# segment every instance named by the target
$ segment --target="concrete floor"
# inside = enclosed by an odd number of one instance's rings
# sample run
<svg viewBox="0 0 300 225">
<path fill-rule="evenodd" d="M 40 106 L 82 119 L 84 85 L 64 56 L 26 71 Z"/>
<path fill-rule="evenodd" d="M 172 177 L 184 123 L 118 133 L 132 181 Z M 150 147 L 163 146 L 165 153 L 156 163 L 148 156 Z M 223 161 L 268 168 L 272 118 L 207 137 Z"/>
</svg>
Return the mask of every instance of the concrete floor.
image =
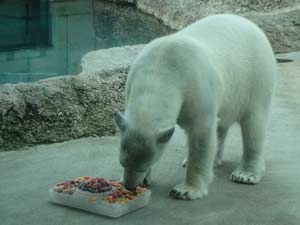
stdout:
<svg viewBox="0 0 300 225">
<path fill-rule="evenodd" d="M 237 164 L 241 155 L 241 141 L 239 127 L 235 126 L 231 129 L 226 143 L 225 158 L 224 164 L 215 170 L 216 177 L 210 188 L 208 196 L 202 200 L 190 201 L 173 200 L 168 197 L 168 193 L 171 187 L 181 181 L 184 176 L 184 169 L 179 165 L 186 154 L 184 147 L 184 136 L 180 130 L 176 132 L 165 154 L 161 160 L 154 169 L 153 174 L 152 196 L 150 204 L 145 208 L 117 219 L 111 219 L 52 204 L 47 200 L 47 191 L 54 184 L 67 178 L 73 178 L 83 175 L 97 175 L 109 178 L 118 179 L 122 170 L 118 162 L 118 137 L 88 138 L 50 145 L 42 145 L 23 151 L 0 152 L 0 176 L 1 180 L 0 189 L 0 225 L 40 224 L 47 225 L 103 224 L 107 225 L 116 224 L 165 224 L 214 225 L 218 224 L 227 225 L 300 225 L 300 123 L 300 54 L 287 55 L 298 60 L 291 63 L 279 64 L 281 74 L 280 74 L 265 146 L 266 152 L 267 174 L 259 185 L 243 185 L 230 182 L 228 177 Z"/>
</svg>

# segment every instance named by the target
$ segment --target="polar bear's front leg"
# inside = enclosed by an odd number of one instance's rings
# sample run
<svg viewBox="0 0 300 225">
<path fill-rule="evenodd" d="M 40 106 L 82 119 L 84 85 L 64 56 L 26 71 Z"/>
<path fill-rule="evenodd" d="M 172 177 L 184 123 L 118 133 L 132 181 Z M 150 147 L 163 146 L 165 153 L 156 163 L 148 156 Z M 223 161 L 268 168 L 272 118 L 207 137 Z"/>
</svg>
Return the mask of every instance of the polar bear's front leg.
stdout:
<svg viewBox="0 0 300 225">
<path fill-rule="evenodd" d="M 197 135 L 194 133 L 188 134 L 189 152 L 187 164 L 186 177 L 185 182 L 176 186 L 171 190 L 170 194 L 173 198 L 180 199 L 191 200 L 195 199 L 200 198 L 208 194 L 208 184 L 212 181 L 213 175 L 213 169 L 214 161 L 216 153 L 216 129 L 212 129 L 205 134 Z"/>
</svg>

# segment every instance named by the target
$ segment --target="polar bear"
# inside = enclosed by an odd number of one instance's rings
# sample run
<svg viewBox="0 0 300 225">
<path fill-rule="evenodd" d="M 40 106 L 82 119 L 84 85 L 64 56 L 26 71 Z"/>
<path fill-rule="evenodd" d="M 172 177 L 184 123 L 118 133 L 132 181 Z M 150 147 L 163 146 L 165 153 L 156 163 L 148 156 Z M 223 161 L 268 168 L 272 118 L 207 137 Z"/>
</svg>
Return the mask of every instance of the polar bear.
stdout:
<svg viewBox="0 0 300 225">
<path fill-rule="evenodd" d="M 177 124 L 186 131 L 188 142 L 188 154 L 185 181 L 170 190 L 170 195 L 174 198 L 191 200 L 203 197 L 208 194 L 208 187 L 213 178 L 213 172 L 214 162 L 220 163 L 222 159 L 225 138 L 229 128 L 235 122 L 240 123 L 243 140 L 243 154 L 240 164 L 233 172 L 230 177 L 232 181 L 247 184 L 255 184 L 259 182 L 265 173 L 265 164 L 263 154 L 263 146 L 271 100 L 275 83 L 276 67 L 276 61 L 270 44 L 265 35 L 255 24 L 244 18 L 234 15 L 225 14 L 209 16 L 194 23 L 176 33 L 151 41 L 136 58 L 131 68 L 126 82 L 125 95 L 125 113 L 115 112 L 115 121 L 121 131 L 120 154 L 120 162 L 124 169 L 124 179 L 125 187 L 129 189 L 135 188 L 140 182 L 149 180 L 151 168 L 160 157 L 172 135 Z"/>
</svg>

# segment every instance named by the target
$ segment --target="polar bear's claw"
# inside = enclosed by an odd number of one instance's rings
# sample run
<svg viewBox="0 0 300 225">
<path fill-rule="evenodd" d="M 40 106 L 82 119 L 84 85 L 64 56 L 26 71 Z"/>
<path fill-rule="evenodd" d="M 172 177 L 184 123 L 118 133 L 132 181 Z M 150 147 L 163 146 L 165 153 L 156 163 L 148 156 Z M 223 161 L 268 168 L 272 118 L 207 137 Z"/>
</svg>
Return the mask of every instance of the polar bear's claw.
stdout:
<svg viewBox="0 0 300 225">
<path fill-rule="evenodd" d="M 176 199 L 191 200 L 198 199 L 204 197 L 206 194 L 207 196 L 207 190 L 202 191 L 200 188 L 195 187 L 185 184 L 179 184 L 172 189 L 169 194 L 172 198 Z"/>
<path fill-rule="evenodd" d="M 261 179 L 262 177 L 263 176 L 258 173 L 257 174 L 253 172 L 240 170 L 241 169 L 237 169 L 230 175 L 230 179 L 234 182 L 246 184 L 258 184 Z"/>
</svg>

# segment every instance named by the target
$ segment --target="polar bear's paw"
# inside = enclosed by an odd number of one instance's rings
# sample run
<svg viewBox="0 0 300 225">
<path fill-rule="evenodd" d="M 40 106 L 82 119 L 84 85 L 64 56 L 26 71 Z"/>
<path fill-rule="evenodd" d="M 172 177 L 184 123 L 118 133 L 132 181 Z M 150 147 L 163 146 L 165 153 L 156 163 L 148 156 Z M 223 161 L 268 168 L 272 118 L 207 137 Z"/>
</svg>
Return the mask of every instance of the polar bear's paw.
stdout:
<svg viewBox="0 0 300 225">
<path fill-rule="evenodd" d="M 238 167 L 235 171 L 234 170 L 230 176 L 230 178 L 233 182 L 247 184 L 255 184 L 259 183 L 263 176 L 263 173 L 255 172 L 251 171 L 243 170 L 239 168 Z"/>
<path fill-rule="evenodd" d="M 184 184 L 179 184 L 172 188 L 172 189 L 169 194 L 172 197 L 176 199 L 191 200 L 198 199 L 203 197 L 208 194 L 208 193 L 207 189 L 202 190 L 201 188 L 194 187 L 190 185 Z"/>
</svg>

